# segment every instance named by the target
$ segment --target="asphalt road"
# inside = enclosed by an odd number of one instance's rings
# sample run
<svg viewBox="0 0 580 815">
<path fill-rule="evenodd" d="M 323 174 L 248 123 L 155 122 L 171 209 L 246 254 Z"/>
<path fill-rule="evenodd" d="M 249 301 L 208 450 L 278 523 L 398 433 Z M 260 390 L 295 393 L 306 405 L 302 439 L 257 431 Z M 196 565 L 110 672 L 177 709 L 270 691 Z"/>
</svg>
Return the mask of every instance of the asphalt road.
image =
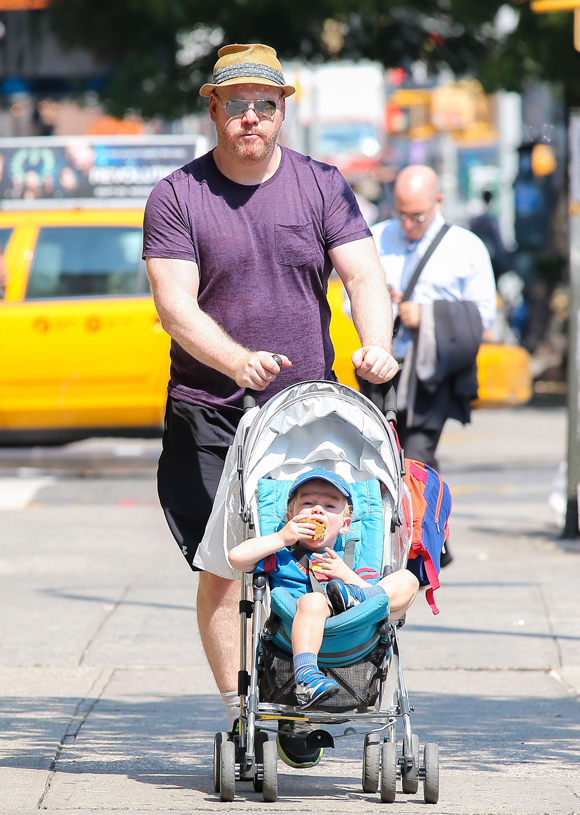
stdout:
<svg viewBox="0 0 580 815">
<path fill-rule="evenodd" d="M 384 805 L 360 788 L 362 735 L 339 740 L 318 767 L 302 773 L 279 763 L 280 795 L 277 805 L 264 804 L 248 784 L 238 784 L 235 803 L 220 804 L 211 785 L 211 739 L 226 724 L 221 704 L 203 655 L 195 622 L 195 580 L 170 536 L 157 501 L 153 472 L 158 440 L 92 440 L 50 451 L 4 451 L 0 456 L 0 589 L 2 593 L 0 775 L 0 812 L 114 812 L 305 811 L 364 812 L 376 806 L 407 813 L 463 813 L 467 815 L 580 813 L 580 615 L 576 598 L 580 545 L 559 540 L 548 501 L 565 450 L 565 416 L 561 410 L 518 410 L 476 413 L 472 427 L 448 426 L 441 448 L 441 468 L 454 496 L 451 546 L 455 560 L 443 573 L 437 600 L 441 613 L 434 618 L 423 598 L 418 598 L 400 635 L 405 675 L 414 707 L 413 726 L 423 742 L 436 741 L 441 747 L 441 793 L 439 805 L 425 806 L 420 795 L 398 796 L 395 805 Z"/>
</svg>

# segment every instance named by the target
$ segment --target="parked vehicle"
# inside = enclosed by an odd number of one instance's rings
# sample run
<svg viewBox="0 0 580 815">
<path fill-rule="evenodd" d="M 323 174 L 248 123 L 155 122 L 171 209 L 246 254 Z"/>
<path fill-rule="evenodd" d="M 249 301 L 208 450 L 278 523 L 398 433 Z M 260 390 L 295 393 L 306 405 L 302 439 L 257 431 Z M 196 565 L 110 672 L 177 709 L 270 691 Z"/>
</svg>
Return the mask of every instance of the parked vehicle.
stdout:
<svg viewBox="0 0 580 815">
<path fill-rule="evenodd" d="M 148 287 L 145 265 L 141 259 L 143 211 L 139 209 L 106 209 L 23 211 L 0 212 L 0 235 L 9 275 L 5 299 L 0 302 L 0 434 L 9 431 L 117 427 L 161 427 L 168 379 L 169 338 L 161 328 Z"/>
</svg>

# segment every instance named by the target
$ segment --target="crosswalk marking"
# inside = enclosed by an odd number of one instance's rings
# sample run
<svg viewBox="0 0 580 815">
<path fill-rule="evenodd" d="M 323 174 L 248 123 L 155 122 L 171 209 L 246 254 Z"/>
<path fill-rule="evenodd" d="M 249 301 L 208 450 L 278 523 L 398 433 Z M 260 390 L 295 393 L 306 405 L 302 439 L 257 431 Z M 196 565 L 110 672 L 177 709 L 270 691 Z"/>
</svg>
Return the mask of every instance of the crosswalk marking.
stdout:
<svg viewBox="0 0 580 815">
<path fill-rule="evenodd" d="M 54 483 L 55 479 L 52 477 L 47 476 L 27 479 L 12 477 L 0 478 L 0 510 L 9 510 L 24 509 L 28 504 L 32 502 L 39 490 Z"/>
</svg>

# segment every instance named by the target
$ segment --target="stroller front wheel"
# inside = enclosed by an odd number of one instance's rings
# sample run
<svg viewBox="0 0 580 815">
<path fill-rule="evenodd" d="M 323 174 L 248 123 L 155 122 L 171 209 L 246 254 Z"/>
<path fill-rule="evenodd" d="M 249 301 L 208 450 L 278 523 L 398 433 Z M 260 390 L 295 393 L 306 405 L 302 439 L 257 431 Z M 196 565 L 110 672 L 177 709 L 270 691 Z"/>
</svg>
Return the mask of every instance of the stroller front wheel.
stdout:
<svg viewBox="0 0 580 815">
<path fill-rule="evenodd" d="M 253 778 L 253 787 L 255 792 L 262 793 L 263 791 L 263 750 L 264 746 L 268 741 L 268 733 L 261 731 L 256 731 L 255 736 L 255 747 L 256 763 L 255 774 Z M 257 770 L 260 765 L 262 768 L 260 772 Z"/>
<path fill-rule="evenodd" d="M 368 793 L 376 793 L 379 786 L 381 763 L 381 751 L 380 738 L 377 733 L 370 733 L 365 735 L 363 751 L 362 780 L 362 786 L 364 791 Z"/>
<path fill-rule="evenodd" d="M 223 802 L 233 802 L 235 797 L 235 744 L 231 741 L 226 741 L 221 744 L 220 755 L 220 800 Z"/>
<path fill-rule="evenodd" d="M 265 802 L 276 802 L 278 795 L 277 760 L 277 747 L 275 742 L 268 741 L 263 744 L 263 798 Z"/>
<path fill-rule="evenodd" d="M 425 777 L 424 780 L 424 799 L 427 804 L 437 804 L 439 796 L 439 748 L 437 744 L 433 743 L 429 743 L 425 745 L 424 752 Z"/>
<path fill-rule="evenodd" d="M 214 789 L 218 794 L 220 791 L 221 754 L 221 745 L 228 740 L 228 734 L 224 732 L 215 733 L 214 739 L 213 756 L 213 779 Z"/>
<path fill-rule="evenodd" d="M 393 742 L 385 741 L 382 745 L 381 778 L 380 791 L 382 803 L 391 803 L 395 802 L 396 796 L 397 765 L 398 764 L 397 745 Z"/>
</svg>

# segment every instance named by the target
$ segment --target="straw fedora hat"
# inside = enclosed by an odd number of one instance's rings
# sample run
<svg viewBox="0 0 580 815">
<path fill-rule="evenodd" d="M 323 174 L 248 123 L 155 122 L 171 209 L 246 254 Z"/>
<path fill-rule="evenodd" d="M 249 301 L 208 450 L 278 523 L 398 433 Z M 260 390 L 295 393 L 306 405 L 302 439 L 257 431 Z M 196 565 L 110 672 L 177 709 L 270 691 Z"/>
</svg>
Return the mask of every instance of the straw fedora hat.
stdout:
<svg viewBox="0 0 580 815">
<path fill-rule="evenodd" d="M 295 87 L 285 84 L 281 65 L 273 48 L 260 44 L 232 44 L 220 48 L 218 52 L 218 60 L 214 67 L 212 82 L 203 85 L 199 92 L 202 97 L 209 97 L 216 88 L 237 84 L 255 84 L 266 85 L 281 88 L 285 97 L 295 94 Z"/>
</svg>

